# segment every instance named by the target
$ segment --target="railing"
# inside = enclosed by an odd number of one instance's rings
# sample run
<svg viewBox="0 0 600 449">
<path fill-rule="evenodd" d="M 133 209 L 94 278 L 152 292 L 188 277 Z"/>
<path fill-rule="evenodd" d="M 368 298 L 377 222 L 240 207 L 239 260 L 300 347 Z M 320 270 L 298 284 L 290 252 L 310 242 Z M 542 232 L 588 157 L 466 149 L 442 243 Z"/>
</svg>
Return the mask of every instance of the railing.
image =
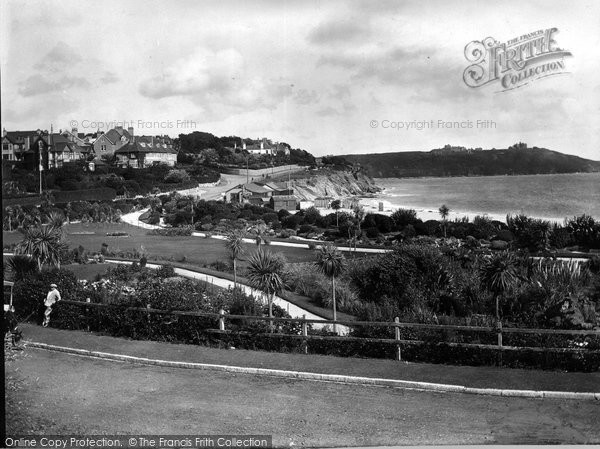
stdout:
<svg viewBox="0 0 600 449">
<path fill-rule="evenodd" d="M 502 344 L 502 334 L 524 334 L 561 335 L 579 337 L 596 337 L 600 339 L 600 331 L 594 330 L 567 330 L 512 328 L 454 325 L 443 325 L 401 322 L 397 317 L 394 322 L 348 321 L 339 321 L 298 318 L 290 318 L 227 314 L 222 310 L 218 313 L 191 311 L 171 311 L 154 309 L 149 306 L 145 307 L 129 307 L 110 304 L 63 300 L 61 303 L 85 308 L 86 317 L 90 314 L 89 308 L 119 308 L 125 311 L 138 312 L 148 314 L 148 321 L 151 314 L 212 318 L 216 324 L 215 328 L 204 328 L 203 331 L 214 334 L 231 334 L 244 335 L 252 332 L 232 328 L 227 330 L 227 321 L 238 320 L 268 322 L 271 331 L 258 334 L 262 337 L 283 337 L 302 340 L 303 351 L 308 354 L 309 340 L 322 340 L 377 343 L 395 346 L 395 360 L 402 360 L 402 346 L 413 345 L 423 345 L 431 342 L 422 340 L 402 338 L 402 329 L 421 329 L 441 331 L 480 332 L 499 336 L 496 344 L 490 344 L 438 341 L 451 347 L 458 348 L 471 348 L 499 351 L 500 355 L 505 351 L 516 351 L 551 352 L 581 354 L 600 354 L 600 349 L 589 349 L 582 347 L 508 346 Z M 351 328 L 366 327 L 388 329 L 394 329 L 394 338 L 382 338 L 309 334 L 309 328 L 310 324 L 345 325 Z M 285 323 L 300 324 L 300 330 L 296 333 L 282 333 L 273 323 Z"/>
</svg>

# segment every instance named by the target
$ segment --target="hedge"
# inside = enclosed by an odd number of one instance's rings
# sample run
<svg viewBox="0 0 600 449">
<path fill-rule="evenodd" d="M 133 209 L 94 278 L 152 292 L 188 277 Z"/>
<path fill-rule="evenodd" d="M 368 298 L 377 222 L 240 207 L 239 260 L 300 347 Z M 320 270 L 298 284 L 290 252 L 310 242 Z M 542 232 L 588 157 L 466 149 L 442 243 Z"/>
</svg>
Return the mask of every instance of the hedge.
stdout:
<svg viewBox="0 0 600 449">
<path fill-rule="evenodd" d="M 248 319 L 228 319 L 226 326 L 228 331 L 218 331 L 218 316 L 208 314 L 196 316 L 173 314 L 163 311 L 148 311 L 144 309 L 119 306 L 79 305 L 64 302 L 57 305 L 50 325 L 58 328 L 91 330 L 115 336 L 135 339 L 219 346 L 232 346 L 243 349 L 283 352 L 304 352 L 345 357 L 386 358 L 395 358 L 397 348 L 395 340 L 383 340 L 378 338 L 332 337 L 325 332 L 312 331 L 307 338 L 299 336 L 301 325 L 297 322 L 289 323 L 275 322 L 275 333 L 269 333 L 268 321 Z M 519 368 L 556 369 L 571 371 L 594 372 L 600 368 L 600 350 L 563 351 L 538 348 L 516 348 L 506 347 L 501 350 L 485 345 L 465 347 L 460 344 L 439 341 L 438 329 L 430 330 L 419 329 L 424 340 L 401 340 L 402 359 L 413 362 L 482 366 L 497 365 Z"/>
</svg>

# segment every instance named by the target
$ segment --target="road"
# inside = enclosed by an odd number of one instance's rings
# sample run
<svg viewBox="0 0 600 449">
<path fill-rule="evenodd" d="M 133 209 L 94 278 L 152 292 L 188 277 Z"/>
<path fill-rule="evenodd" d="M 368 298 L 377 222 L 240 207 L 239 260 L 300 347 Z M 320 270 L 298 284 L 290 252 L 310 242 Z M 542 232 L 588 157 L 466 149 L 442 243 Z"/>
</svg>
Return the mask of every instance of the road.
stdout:
<svg viewBox="0 0 600 449">
<path fill-rule="evenodd" d="M 8 433 L 155 434 L 273 434 L 275 446 L 358 446 L 381 445 L 502 444 L 600 443 L 600 429 L 597 424 L 600 408 L 598 401 L 531 399 L 423 392 L 386 388 L 351 386 L 333 383 L 311 382 L 217 372 L 118 363 L 28 348 L 6 365 L 7 393 L 7 429 Z"/>
</svg>

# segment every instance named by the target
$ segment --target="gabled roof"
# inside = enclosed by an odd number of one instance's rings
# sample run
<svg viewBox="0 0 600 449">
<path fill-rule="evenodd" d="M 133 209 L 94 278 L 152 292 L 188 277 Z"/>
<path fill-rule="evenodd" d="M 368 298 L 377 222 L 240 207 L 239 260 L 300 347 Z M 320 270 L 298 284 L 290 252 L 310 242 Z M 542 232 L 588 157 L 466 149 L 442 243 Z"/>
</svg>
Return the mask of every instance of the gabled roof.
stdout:
<svg viewBox="0 0 600 449">
<path fill-rule="evenodd" d="M 176 154 L 178 152 L 164 144 L 160 144 L 156 143 L 153 145 L 150 143 L 142 142 L 141 143 L 137 137 L 135 142 L 131 142 L 123 146 L 114 152 L 119 154 L 128 153 L 159 153 Z"/>
<path fill-rule="evenodd" d="M 4 137 L 12 143 L 15 144 L 20 144 L 24 143 L 27 137 L 33 138 L 38 136 L 37 131 L 7 131 Z"/>
<path fill-rule="evenodd" d="M 290 189 L 287 186 L 280 183 L 272 182 L 268 182 L 263 185 L 268 188 L 269 188 L 274 191 L 285 191 Z"/>
<path fill-rule="evenodd" d="M 293 195 L 274 195 L 271 197 L 273 200 L 274 201 L 289 201 L 293 200 L 295 201 L 298 199 Z"/>
<path fill-rule="evenodd" d="M 54 142 L 53 140 L 52 152 L 63 152 L 68 151 L 66 152 L 83 153 L 89 153 L 90 151 L 89 147 L 80 146 L 74 143 L 69 141 L 65 142 L 64 141 Z"/>
<path fill-rule="evenodd" d="M 257 184 L 254 183 L 244 184 L 244 188 L 248 191 L 252 193 L 266 193 L 271 192 L 271 190 Z"/>
<path fill-rule="evenodd" d="M 120 141 L 121 135 L 118 131 L 113 128 L 104 134 L 103 135 L 108 139 L 110 143 L 115 144 L 119 141 Z"/>
</svg>

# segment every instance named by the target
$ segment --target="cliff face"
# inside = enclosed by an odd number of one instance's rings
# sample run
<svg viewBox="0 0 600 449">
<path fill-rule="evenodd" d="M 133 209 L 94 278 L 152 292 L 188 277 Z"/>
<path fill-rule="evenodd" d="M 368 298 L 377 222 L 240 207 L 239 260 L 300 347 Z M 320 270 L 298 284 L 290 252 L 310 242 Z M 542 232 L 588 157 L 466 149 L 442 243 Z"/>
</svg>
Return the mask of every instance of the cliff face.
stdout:
<svg viewBox="0 0 600 449">
<path fill-rule="evenodd" d="M 292 180 L 292 186 L 297 197 L 302 200 L 313 200 L 318 197 L 322 197 L 329 196 L 335 198 L 343 198 L 347 197 L 365 195 L 378 192 L 381 189 L 377 187 L 372 179 L 360 172 L 340 171 L 326 171 L 308 175 L 304 178 Z"/>
</svg>

